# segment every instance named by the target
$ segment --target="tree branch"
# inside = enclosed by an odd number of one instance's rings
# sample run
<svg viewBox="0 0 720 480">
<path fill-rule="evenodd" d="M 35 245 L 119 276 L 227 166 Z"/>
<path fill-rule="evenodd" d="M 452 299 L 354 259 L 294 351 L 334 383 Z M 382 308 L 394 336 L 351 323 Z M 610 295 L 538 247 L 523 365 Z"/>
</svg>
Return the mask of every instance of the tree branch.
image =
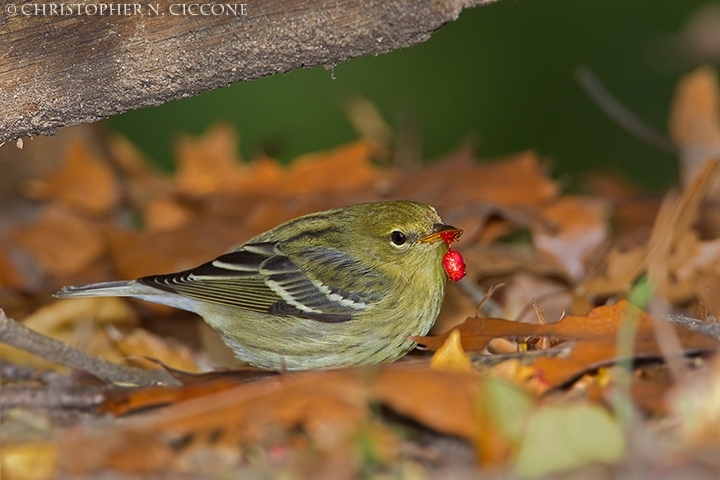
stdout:
<svg viewBox="0 0 720 480">
<path fill-rule="evenodd" d="M 166 370 L 158 369 L 148 371 L 129 366 L 119 365 L 101 358 L 92 357 L 76 349 L 65 343 L 39 333 L 7 317 L 1 308 L 0 310 L 0 341 L 9 345 L 32 353 L 50 361 L 73 368 L 83 370 L 107 381 L 133 384 L 140 386 L 147 386 L 157 384 L 180 385 L 180 381 L 175 380 Z"/>
<path fill-rule="evenodd" d="M 7 142 L 26 135 L 52 135 L 60 127 L 91 122 L 135 108 L 158 105 L 167 101 L 238 82 L 296 69 L 339 63 L 358 56 L 383 53 L 427 40 L 433 32 L 449 21 L 456 20 L 462 9 L 496 1 L 490 0 L 338 0 L 331 2 L 320 0 L 246 0 L 244 11 L 238 0 L 213 0 L 217 15 L 192 15 L 182 8 L 209 1 L 146 0 L 108 1 L 102 4 L 128 5 L 132 8 L 99 15 L 96 2 L 52 2 L 48 0 L 8 0 L 0 11 L 0 102 L 0 142 Z M 50 3 L 79 5 L 61 15 L 51 15 Z"/>
</svg>

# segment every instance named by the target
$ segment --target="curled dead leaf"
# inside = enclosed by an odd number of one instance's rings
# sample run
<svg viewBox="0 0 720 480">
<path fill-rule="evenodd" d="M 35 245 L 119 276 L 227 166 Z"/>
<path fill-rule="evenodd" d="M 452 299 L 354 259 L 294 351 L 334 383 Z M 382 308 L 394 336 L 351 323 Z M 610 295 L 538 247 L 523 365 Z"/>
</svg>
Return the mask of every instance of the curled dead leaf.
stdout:
<svg viewBox="0 0 720 480">
<path fill-rule="evenodd" d="M 430 360 L 430 366 L 432 369 L 444 371 L 469 372 L 473 371 L 472 363 L 469 357 L 462 348 L 460 332 L 456 329 L 453 329 L 441 347 L 440 346 Z"/>
</svg>

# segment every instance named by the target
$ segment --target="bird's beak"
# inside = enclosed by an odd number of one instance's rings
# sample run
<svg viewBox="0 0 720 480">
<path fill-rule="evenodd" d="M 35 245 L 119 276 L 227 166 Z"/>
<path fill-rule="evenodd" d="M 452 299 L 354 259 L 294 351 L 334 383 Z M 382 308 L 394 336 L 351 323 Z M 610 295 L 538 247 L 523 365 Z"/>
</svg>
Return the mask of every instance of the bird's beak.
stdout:
<svg viewBox="0 0 720 480">
<path fill-rule="evenodd" d="M 463 232 L 464 231 L 453 226 L 442 224 L 435 224 L 433 228 L 433 232 L 425 236 L 420 238 L 420 241 L 424 243 L 432 243 L 440 241 L 445 241 L 449 244 L 459 239 Z"/>
</svg>

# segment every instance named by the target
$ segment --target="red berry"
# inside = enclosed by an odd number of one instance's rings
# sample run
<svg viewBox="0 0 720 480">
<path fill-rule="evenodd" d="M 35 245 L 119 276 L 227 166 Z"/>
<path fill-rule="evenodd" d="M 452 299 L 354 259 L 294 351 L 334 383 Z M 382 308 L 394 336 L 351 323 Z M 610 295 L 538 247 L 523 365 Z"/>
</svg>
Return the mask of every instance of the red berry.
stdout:
<svg viewBox="0 0 720 480">
<path fill-rule="evenodd" d="M 449 231 L 444 231 L 440 233 L 440 237 L 444 240 L 448 247 L 455 241 L 458 239 L 457 231 L 453 230 L 447 230 Z"/>
<path fill-rule="evenodd" d="M 450 281 L 459 281 L 466 275 L 465 269 L 466 267 L 461 253 L 457 251 L 449 249 L 442 259 L 442 263 L 445 270 Z"/>
</svg>

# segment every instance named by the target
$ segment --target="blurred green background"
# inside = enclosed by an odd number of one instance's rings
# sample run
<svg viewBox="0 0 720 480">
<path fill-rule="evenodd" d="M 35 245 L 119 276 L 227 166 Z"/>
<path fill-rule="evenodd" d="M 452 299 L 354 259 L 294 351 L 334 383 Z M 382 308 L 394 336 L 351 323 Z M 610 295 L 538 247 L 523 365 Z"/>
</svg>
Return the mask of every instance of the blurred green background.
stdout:
<svg viewBox="0 0 720 480">
<path fill-rule="evenodd" d="M 200 133 L 219 119 L 235 123 L 240 134 L 242 156 L 252 158 L 260 149 L 287 161 L 299 154 L 335 146 L 358 137 L 342 110 L 345 102 L 356 94 L 374 102 L 394 129 L 409 119 L 421 128 L 424 158 L 431 159 L 455 149 L 468 135 L 475 139 L 479 156 L 488 157 L 532 148 L 552 161 L 554 176 L 567 178 L 571 189 L 582 171 L 611 167 L 644 186 L 663 188 L 677 181 L 676 157 L 647 146 L 617 126 L 599 110 L 577 84 L 572 73 L 578 65 L 588 65 L 618 99 L 653 128 L 665 133 L 673 88 L 678 78 L 701 62 L 689 51 L 678 49 L 678 35 L 687 29 L 689 15 L 709 3 L 698 0 L 501 0 L 495 4 L 464 11 L 458 21 L 446 25 L 423 44 L 376 57 L 358 58 L 336 66 L 333 72 L 321 67 L 242 83 L 157 107 L 133 111 L 110 119 L 111 126 L 127 135 L 136 145 L 165 167 L 172 164 L 172 140 L 178 132 Z"/>
</svg>

